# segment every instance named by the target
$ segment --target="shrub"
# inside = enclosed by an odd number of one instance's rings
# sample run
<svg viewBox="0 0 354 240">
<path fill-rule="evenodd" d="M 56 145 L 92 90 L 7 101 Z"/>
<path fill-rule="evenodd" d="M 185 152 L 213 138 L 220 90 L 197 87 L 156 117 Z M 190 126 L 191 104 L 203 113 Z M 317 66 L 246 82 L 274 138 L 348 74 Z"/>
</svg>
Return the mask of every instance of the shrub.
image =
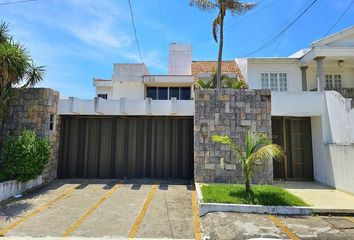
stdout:
<svg viewBox="0 0 354 240">
<path fill-rule="evenodd" d="M 4 173 L 8 179 L 15 179 L 21 182 L 24 182 L 35 178 L 41 174 L 46 163 L 48 162 L 50 154 L 50 148 L 49 144 L 47 140 L 39 138 L 35 132 L 30 130 L 25 130 L 19 137 L 15 137 L 11 136 L 6 138 L 3 149 L 1 158 L 4 168 Z"/>
</svg>

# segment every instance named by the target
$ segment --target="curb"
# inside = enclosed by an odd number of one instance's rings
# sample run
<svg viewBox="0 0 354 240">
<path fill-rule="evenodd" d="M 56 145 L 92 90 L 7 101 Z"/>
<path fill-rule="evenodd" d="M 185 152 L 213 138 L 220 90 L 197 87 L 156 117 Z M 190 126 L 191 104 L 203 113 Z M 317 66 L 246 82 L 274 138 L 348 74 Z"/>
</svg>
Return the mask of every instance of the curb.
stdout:
<svg viewBox="0 0 354 240">
<path fill-rule="evenodd" d="M 354 209 L 330 209 L 326 208 L 306 207 L 279 206 L 264 206 L 260 205 L 240 204 L 234 204 L 212 203 L 203 203 L 202 200 L 203 199 L 201 189 L 201 183 L 195 183 L 197 193 L 199 209 L 199 216 L 203 216 L 208 213 L 213 212 L 228 212 L 251 213 L 263 214 L 284 215 L 300 215 L 323 214 L 354 214 Z"/>
</svg>

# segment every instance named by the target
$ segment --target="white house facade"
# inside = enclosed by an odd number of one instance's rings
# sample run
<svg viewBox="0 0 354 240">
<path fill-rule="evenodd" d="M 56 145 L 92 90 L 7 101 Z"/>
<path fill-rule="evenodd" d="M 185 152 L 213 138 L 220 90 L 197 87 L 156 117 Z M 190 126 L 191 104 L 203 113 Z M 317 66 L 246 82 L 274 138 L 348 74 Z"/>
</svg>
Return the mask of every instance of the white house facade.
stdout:
<svg viewBox="0 0 354 240">
<path fill-rule="evenodd" d="M 315 180 L 348 192 L 354 193 L 354 119 L 354 112 L 351 100 L 354 96 L 354 26 L 343 31 L 312 43 L 310 48 L 301 50 L 289 57 L 273 58 L 239 58 L 234 61 L 225 62 L 225 69 L 221 69 L 230 76 L 247 81 L 250 89 L 271 89 L 271 108 L 273 141 L 283 146 L 287 156 L 283 161 L 274 162 L 274 179 L 293 180 Z M 194 133 L 181 132 L 193 130 L 194 102 L 194 90 L 196 78 L 210 76 L 217 62 L 192 62 L 192 45 L 170 44 L 168 75 L 151 75 L 144 64 L 114 64 L 112 79 L 94 79 L 93 84 L 96 90 L 96 97 L 92 99 L 81 99 L 70 97 L 59 101 L 59 114 L 80 120 L 68 120 L 68 133 L 72 124 L 91 124 L 88 118 L 81 123 L 80 118 L 91 116 L 106 118 L 123 117 L 131 117 L 125 131 L 118 129 L 115 123 L 109 122 L 106 131 L 117 131 L 117 135 L 122 134 L 127 136 L 140 131 L 146 132 L 140 137 L 146 142 L 150 134 L 174 134 L 180 133 L 182 137 L 170 138 L 177 142 L 188 142 L 183 147 L 186 158 L 194 158 L 188 146 Z M 179 156 L 176 149 L 170 149 L 171 153 L 162 150 L 157 156 L 174 159 L 170 164 L 176 166 Z M 140 156 L 133 156 L 134 159 L 145 156 L 146 150 L 152 157 L 158 151 L 155 145 L 163 147 L 163 142 L 153 142 L 154 147 L 148 146 Z M 181 168 L 184 176 L 191 171 L 186 162 Z M 162 122 L 150 122 L 149 117 L 164 117 Z M 138 135 L 130 140 L 132 145 L 140 143 Z M 114 146 L 110 146 L 109 150 L 115 157 L 118 153 L 113 152 Z M 98 129 L 104 128 L 103 120 L 100 120 Z M 167 169 L 156 172 L 169 175 Z M 145 120 L 133 119 L 137 116 L 144 117 Z M 128 166 L 127 173 L 139 162 L 132 166 Z M 144 161 L 144 168 L 152 167 Z M 121 146 L 136 151 L 135 147 Z M 186 117 L 189 122 L 183 122 Z M 178 118 L 179 123 L 173 121 Z M 163 128 L 157 129 L 160 124 Z"/>
</svg>

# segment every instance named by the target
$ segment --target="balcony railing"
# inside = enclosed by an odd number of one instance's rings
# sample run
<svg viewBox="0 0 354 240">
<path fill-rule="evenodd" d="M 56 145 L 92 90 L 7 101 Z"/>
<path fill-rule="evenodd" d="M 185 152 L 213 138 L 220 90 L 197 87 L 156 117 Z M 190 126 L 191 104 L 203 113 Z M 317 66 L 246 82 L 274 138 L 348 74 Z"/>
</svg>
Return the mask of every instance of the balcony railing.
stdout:
<svg viewBox="0 0 354 240">
<path fill-rule="evenodd" d="M 354 88 L 342 88 L 330 87 L 326 87 L 326 90 L 329 90 L 336 91 L 341 94 L 344 98 L 352 98 L 354 101 Z"/>
</svg>

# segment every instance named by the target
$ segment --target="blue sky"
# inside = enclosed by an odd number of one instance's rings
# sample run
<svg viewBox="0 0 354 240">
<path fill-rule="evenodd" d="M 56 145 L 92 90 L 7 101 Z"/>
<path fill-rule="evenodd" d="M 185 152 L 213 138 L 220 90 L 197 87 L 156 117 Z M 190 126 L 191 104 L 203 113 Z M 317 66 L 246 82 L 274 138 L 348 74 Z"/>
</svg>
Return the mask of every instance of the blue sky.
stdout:
<svg viewBox="0 0 354 240">
<path fill-rule="evenodd" d="M 117 62 L 128 63 L 135 63 L 140 62 L 136 47 L 129 9 L 128 0 L 39 0 L 32 2 L 0 6 L 0 20 L 8 22 L 15 39 L 27 46 L 36 62 L 42 65 L 46 65 L 47 73 L 45 80 L 41 85 L 59 90 L 62 95 L 89 98 L 94 97 L 94 89 L 92 85 L 92 77 L 110 78 L 112 74 L 113 63 Z M 163 74 L 167 72 L 168 50 L 168 45 L 172 42 L 193 44 L 193 60 L 214 60 L 217 56 L 218 45 L 212 40 L 211 25 L 215 13 L 203 12 L 188 5 L 188 0 L 131 0 L 135 17 L 135 22 L 143 58 L 151 73 Z M 309 4 L 310 0 L 261 0 L 257 8 L 242 16 L 226 16 L 224 59 L 232 59 L 243 56 L 256 49 L 279 32 L 287 24 L 299 14 L 302 9 Z M 311 42 L 320 38 L 326 33 L 353 0 L 319 0 L 304 16 L 273 44 L 252 56 L 287 56 L 301 48 L 306 48 Z M 331 32 L 336 32 L 354 24 L 354 5 L 346 15 Z M 0 0 L 1 3 L 16 0 Z"/>
</svg>

